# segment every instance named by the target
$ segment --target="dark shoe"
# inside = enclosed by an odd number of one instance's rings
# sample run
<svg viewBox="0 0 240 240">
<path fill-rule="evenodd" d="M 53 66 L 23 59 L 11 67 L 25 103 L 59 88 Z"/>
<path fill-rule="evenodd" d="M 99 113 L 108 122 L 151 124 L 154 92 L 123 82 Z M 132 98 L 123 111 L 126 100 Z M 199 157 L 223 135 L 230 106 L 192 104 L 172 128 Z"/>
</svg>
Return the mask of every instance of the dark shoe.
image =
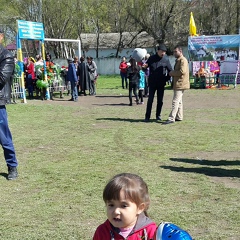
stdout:
<svg viewBox="0 0 240 240">
<path fill-rule="evenodd" d="M 175 121 L 183 121 L 180 119 L 175 119 Z"/>
<path fill-rule="evenodd" d="M 129 103 L 129 106 L 132 106 L 132 103 Z"/>
<path fill-rule="evenodd" d="M 161 124 L 165 124 L 163 125 L 174 123 L 174 121 L 173 121 L 168 120 L 164 122 Z"/>
<path fill-rule="evenodd" d="M 162 120 L 159 116 L 157 117 L 156 118 L 157 121 L 161 121 Z"/>
<path fill-rule="evenodd" d="M 16 167 L 12 167 L 8 166 L 8 174 L 7 179 L 9 180 L 13 180 L 17 178 L 18 176 L 17 168 Z"/>
<path fill-rule="evenodd" d="M 145 118 L 144 122 L 149 122 L 151 120 L 149 118 Z"/>
<path fill-rule="evenodd" d="M 74 99 L 72 98 L 67 101 L 74 101 Z"/>
</svg>

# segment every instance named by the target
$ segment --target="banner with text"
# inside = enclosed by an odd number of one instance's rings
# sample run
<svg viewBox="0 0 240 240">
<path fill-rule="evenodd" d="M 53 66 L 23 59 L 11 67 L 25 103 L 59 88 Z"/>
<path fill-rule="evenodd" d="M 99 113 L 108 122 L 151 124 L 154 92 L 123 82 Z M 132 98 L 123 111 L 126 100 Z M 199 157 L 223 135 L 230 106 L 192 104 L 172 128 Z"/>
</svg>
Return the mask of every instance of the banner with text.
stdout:
<svg viewBox="0 0 240 240">
<path fill-rule="evenodd" d="M 230 76 L 234 79 L 235 83 L 240 83 L 239 59 L 240 49 L 240 35 L 217 35 L 215 36 L 206 36 L 188 37 L 188 45 L 189 59 L 193 64 L 193 74 L 199 70 L 201 66 L 208 68 L 213 72 L 212 68 L 215 67 L 208 64 L 209 63 L 214 63 L 218 62 L 220 67 L 220 75 L 225 76 Z"/>
<path fill-rule="evenodd" d="M 211 61 L 215 60 L 217 61 L 234 60 L 238 60 L 239 58 L 240 35 L 218 35 L 216 36 L 207 36 L 189 37 L 188 40 L 188 48 L 190 61 Z"/>
</svg>

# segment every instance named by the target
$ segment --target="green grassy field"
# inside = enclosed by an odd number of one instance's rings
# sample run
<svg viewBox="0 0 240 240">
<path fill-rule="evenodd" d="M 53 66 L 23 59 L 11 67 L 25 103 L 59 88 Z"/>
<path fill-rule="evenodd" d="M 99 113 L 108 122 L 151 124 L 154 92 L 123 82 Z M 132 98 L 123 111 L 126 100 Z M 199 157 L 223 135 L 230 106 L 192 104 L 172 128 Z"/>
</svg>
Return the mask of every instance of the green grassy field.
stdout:
<svg viewBox="0 0 240 240">
<path fill-rule="evenodd" d="M 91 239 L 96 227 L 106 219 L 105 207 L 102 198 L 102 191 L 109 178 L 120 172 L 130 172 L 138 174 L 148 183 L 151 200 L 149 215 L 158 224 L 163 221 L 173 222 L 188 231 L 194 239 L 207 240 L 225 239 L 238 240 L 240 235 L 240 142 L 239 138 L 240 128 L 240 88 L 228 90 L 190 90 L 185 93 L 184 100 L 185 121 L 165 126 L 152 120 L 149 124 L 143 122 L 146 105 L 128 107 L 127 91 L 122 90 L 119 77 L 100 76 L 98 80 L 97 97 L 80 97 L 78 103 L 67 102 L 67 97 L 62 101 L 44 101 L 32 100 L 25 104 L 12 104 L 7 106 L 9 121 L 19 162 L 19 178 L 15 181 L 6 181 L 7 170 L 3 155 L 0 164 L 0 188 L 1 196 L 0 239 Z M 166 120 L 171 107 L 172 91 L 166 89 L 162 116 Z M 151 115 L 155 116 L 155 104 Z"/>
</svg>

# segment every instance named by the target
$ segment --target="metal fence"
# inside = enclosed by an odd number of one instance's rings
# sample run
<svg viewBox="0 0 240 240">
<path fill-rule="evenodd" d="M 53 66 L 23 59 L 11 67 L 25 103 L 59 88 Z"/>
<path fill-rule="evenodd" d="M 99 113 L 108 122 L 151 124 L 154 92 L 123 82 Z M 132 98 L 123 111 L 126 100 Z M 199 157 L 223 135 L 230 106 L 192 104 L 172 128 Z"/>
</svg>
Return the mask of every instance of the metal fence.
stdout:
<svg viewBox="0 0 240 240">
<path fill-rule="evenodd" d="M 22 86 L 22 81 L 21 77 L 14 77 L 12 83 L 11 90 L 11 94 L 12 102 L 15 103 L 18 101 L 24 102 L 26 101 L 26 97 L 28 94 L 27 86 L 25 89 L 25 86 Z M 61 98 L 63 95 L 63 93 L 67 92 L 68 94 L 71 90 L 71 85 L 69 81 L 67 83 L 64 78 L 60 78 L 60 79 L 55 78 L 52 82 L 48 89 L 50 94 L 50 98 L 52 97 L 53 93 L 58 92 L 59 92 Z M 36 85 L 34 89 L 36 95 L 38 95 L 38 93 L 40 90 L 36 88 Z"/>
<path fill-rule="evenodd" d="M 16 102 L 18 98 L 19 99 L 24 99 L 24 95 L 25 97 L 26 95 L 25 87 L 23 86 L 22 85 L 21 77 L 14 77 L 12 83 L 11 89 L 12 89 L 11 95 L 13 102 Z"/>
<path fill-rule="evenodd" d="M 206 88 L 210 88 L 216 86 L 220 88 L 220 87 L 224 85 L 225 86 L 230 87 L 230 85 L 233 85 L 233 87 L 236 87 L 236 83 L 238 83 L 234 80 L 236 79 L 236 74 L 230 74 L 228 75 L 220 75 L 219 77 L 213 76 L 215 77 L 207 77 L 203 76 L 197 77 L 195 76 L 190 79 L 193 84 L 194 88 L 202 88 L 202 89 Z"/>
<path fill-rule="evenodd" d="M 49 87 L 49 92 L 51 93 L 56 92 L 60 92 L 60 95 L 71 90 L 71 86 L 70 82 L 65 80 L 64 78 L 60 78 L 60 79 L 55 78 L 52 83 Z"/>
</svg>

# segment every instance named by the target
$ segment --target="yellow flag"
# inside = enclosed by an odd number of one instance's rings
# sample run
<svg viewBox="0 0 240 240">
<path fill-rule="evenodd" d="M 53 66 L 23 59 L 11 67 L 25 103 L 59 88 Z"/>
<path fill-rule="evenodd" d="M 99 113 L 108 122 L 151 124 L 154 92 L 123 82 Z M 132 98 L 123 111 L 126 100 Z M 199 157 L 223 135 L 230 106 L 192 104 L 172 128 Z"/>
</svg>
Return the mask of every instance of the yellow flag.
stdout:
<svg viewBox="0 0 240 240">
<path fill-rule="evenodd" d="M 190 19 L 189 28 L 189 32 L 190 36 L 197 36 L 196 31 L 197 33 L 196 28 L 195 22 L 193 17 L 193 13 L 191 11 Z"/>
</svg>

